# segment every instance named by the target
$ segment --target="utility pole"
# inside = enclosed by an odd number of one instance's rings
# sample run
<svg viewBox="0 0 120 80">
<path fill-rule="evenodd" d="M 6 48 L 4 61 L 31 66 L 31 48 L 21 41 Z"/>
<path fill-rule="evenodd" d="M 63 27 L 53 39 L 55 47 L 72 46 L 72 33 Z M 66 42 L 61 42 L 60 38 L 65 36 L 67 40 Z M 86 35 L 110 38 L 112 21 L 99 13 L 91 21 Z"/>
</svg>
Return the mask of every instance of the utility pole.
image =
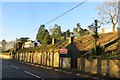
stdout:
<svg viewBox="0 0 120 80">
<path fill-rule="evenodd" d="M 94 37 L 95 41 L 94 39 L 95 44 L 94 45 L 95 52 L 97 55 L 97 43 L 98 33 L 97 29 L 98 29 L 97 25 L 98 27 L 98 21 L 96 20 L 94 20 L 95 26 L 95 33 Z"/>
<path fill-rule="evenodd" d="M 94 23 L 93 23 L 89 26 L 88 27 L 92 33 L 92 35 L 94 38 L 94 48 L 96 55 L 97 53 L 97 45 L 98 33 L 98 28 L 100 28 L 100 26 L 98 26 L 98 20 L 94 20 Z"/>
</svg>

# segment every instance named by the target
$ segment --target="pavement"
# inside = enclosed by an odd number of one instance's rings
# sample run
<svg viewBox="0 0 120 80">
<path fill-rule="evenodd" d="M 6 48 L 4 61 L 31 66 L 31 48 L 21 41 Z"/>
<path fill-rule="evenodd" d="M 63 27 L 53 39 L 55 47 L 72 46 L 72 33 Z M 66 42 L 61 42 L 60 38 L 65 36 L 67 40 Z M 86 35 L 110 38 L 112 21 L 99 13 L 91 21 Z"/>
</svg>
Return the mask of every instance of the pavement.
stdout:
<svg viewBox="0 0 120 80">
<path fill-rule="evenodd" d="M 20 80 L 18 79 L 23 80 L 23 79 L 28 80 L 86 80 L 84 79 L 93 80 L 110 80 L 110 79 L 112 80 L 113 78 L 106 77 L 102 77 L 97 75 L 92 74 L 80 71 L 74 69 L 74 70 L 67 69 L 57 68 L 49 67 L 41 65 L 33 64 L 19 61 L 13 60 L 6 60 L 2 59 L 2 80 L 15 80 L 13 79 L 17 80 L 15 79 Z"/>
</svg>

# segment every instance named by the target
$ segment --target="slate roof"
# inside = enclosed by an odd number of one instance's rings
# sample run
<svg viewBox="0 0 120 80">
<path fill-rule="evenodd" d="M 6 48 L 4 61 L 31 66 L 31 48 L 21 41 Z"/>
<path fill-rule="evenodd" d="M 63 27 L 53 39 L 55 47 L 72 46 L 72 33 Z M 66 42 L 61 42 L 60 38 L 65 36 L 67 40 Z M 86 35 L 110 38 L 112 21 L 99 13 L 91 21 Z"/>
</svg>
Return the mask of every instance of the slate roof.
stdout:
<svg viewBox="0 0 120 80">
<path fill-rule="evenodd" d="M 59 51 L 57 50 L 61 47 L 67 47 L 71 44 L 68 43 L 68 39 L 67 41 L 62 41 L 58 43 L 57 43 L 54 45 L 51 44 L 47 45 L 42 45 L 38 47 L 34 47 L 22 49 L 17 51 L 18 52 L 23 52 L 38 51 Z M 93 49 L 93 42 L 94 38 L 92 36 L 88 35 L 89 36 L 85 36 L 78 39 L 75 38 L 74 41 L 74 43 L 71 43 L 76 46 L 76 48 L 80 51 L 89 51 L 92 47 Z M 111 33 L 113 32 L 109 33 L 100 34 L 98 40 L 97 39 L 97 44 L 100 44 L 98 45 L 103 46 L 111 41 L 113 41 L 118 38 L 118 37 L 117 33 Z M 117 42 L 113 44 L 105 49 L 105 51 L 112 51 L 117 49 Z"/>
</svg>

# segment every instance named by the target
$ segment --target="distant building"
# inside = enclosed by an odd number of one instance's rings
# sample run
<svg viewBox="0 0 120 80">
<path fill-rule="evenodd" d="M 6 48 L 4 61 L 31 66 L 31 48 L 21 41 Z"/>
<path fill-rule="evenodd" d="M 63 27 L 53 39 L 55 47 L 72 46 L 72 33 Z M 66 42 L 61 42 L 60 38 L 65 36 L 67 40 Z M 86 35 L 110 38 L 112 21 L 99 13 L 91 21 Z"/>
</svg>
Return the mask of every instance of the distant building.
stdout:
<svg viewBox="0 0 120 80">
<path fill-rule="evenodd" d="M 31 40 L 29 40 L 23 44 L 24 49 L 25 48 L 27 48 L 31 47 L 31 45 L 33 41 Z"/>
<path fill-rule="evenodd" d="M 8 50 L 13 48 L 14 46 L 14 41 L 9 41 L 11 42 L 7 42 L 7 44 L 5 46 L 5 50 Z"/>
<path fill-rule="evenodd" d="M 40 45 L 40 42 L 38 40 L 32 41 L 33 40 L 29 40 L 23 44 L 23 48 L 35 47 Z"/>
<path fill-rule="evenodd" d="M 14 45 L 17 51 L 17 49 L 22 49 L 23 44 L 19 41 L 16 41 L 14 44 Z"/>
<path fill-rule="evenodd" d="M 39 46 L 41 45 L 39 41 L 37 39 L 31 43 L 30 47 L 34 47 Z"/>
</svg>

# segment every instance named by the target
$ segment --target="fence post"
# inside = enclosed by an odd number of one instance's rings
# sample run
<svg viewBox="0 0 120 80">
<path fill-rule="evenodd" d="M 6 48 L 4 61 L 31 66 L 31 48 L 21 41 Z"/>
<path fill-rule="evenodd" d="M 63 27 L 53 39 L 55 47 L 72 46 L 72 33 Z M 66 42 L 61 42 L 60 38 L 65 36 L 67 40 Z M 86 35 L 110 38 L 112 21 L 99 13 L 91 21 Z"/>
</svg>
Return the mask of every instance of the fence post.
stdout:
<svg viewBox="0 0 120 80">
<path fill-rule="evenodd" d="M 22 52 L 22 60 L 23 62 L 24 55 Z"/>
<path fill-rule="evenodd" d="M 63 68 L 63 57 L 61 57 L 61 68 Z"/>
<path fill-rule="evenodd" d="M 35 63 L 35 52 L 33 52 L 33 59 L 32 63 Z"/>
<path fill-rule="evenodd" d="M 120 78 L 120 59 L 118 59 L 118 78 Z"/>
<path fill-rule="evenodd" d="M 51 66 L 50 61 L 51 63 L 51 54 L 49 50 L 49 66 Z"/>
<path fill-rule="evenodd" d="M 24 51 L 23 54 L 23 63 L 25 59 Z"/>
<path fill-rule="evenodd" d="M 44 65 L 44 52 L 42 52 L 41 56 L 42 54 L 42 65 Z"/>
<path fill-rule="evenodd" d="M 19 60 L 19 54 L 20 54 L 19 52 L 17 57 L 18 59 L 16 60 Z"/>
<path fill-rule="evenodd" d="M 85 71 L 85 58 L 83 57 L 81 57 L 81 71 Z"/>
<path fill-rule="evenodd" d="M 16 58 L 18 61 L 18 53 L 15 55 L 17 55 Z"/>
<path fill-rule="evenodd" d="M 30 52 L 30 64 L 32 61 L 32 52 Z"/>
<path fill-rule="evenodd" d="M 29 56 L 27 51 L 26 56 L 26 63 L 28 60 L 28 56 Z"/>
<path fill-rule="evenodd" d="M 32 63 L 34 63 L 34 52 L 32 52 Z"/>
<path fill-rule="evenodd" d="M 60 62 L 61 64 L 61 58 L 59 53 L 59 69 L 61 67 Z"/>
<path fill-rule="evenodd" d="M 24 62 L 26 62 L 26 52 L 24 52 Z"/>
<path fill-rule="evenodd" d="M 52 50 L 52 68 L 54 65 L 54 52 Z"/>
<path fill-rule="evenodd" d="M 97 63 L 97 71 L 98 75 L 101 75 L 101 64 L 102 60 L 101 62 L 101 58 L 102 57 L 98 56 Z"/>
<path fill-rule="evenodd" d="M 42 53 L 40 51 L 40 65 L 42 65 Z"/>
<path fill-rule="evenodd" d="M 46 61 L 45 65 L 47 66 L 47 62 L 48 56 L 48 52 L 46 50 L 45 54 L 46 54 L 45 58 L 46 56 Z"/>
<path fill-rule="evenodd" d="M 109 61 L 109 57 L 107 57 L 107 69 L 106 76 L 110 76 L 110 68 Z"/>
<path fill-rule="evenodd" d="M 38 54 L 36 50 L 35 52 L 35 64 L 37 64 L 37 57 L 38 59 L 37 54 Z"/>
<path fill-rule="evenodd" d="M 45 52 L 43 52 L 43 65 L 45 65 Z"/>
<path fill-rule="evenodd" d="M 29 51 L 29 58 L 28 62 L 30 63 L 31 53 Z"/>
</svg>

